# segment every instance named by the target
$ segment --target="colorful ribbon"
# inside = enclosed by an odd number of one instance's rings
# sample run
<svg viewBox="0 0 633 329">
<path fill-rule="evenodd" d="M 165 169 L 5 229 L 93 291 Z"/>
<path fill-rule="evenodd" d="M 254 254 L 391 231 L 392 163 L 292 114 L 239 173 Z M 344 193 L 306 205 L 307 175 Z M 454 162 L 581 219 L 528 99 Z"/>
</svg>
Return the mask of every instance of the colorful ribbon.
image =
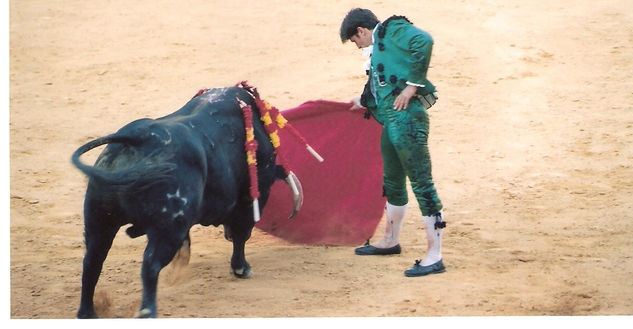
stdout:
<svg viewBox="0 0 633 329">
<path fill-rule="evenodd" d="M 281 141 L 278 134 L 279 129 L 286 129 L 303 143 L 308 151 L 320 162 L 324 161 L 322 157 L 314 150 L 300 134 L 283 116 L 278 109 L 260 98 L 256 88 L 249 86 L 245 80 L 235 85 L 243 88 L 251 94 L 260 113 L 260 119 L 273 147 L 276 157 L 286 174 L 290 173 L 283 152 L 280 152 L 281 145 Z M 251 185 L 249 190 L 253 203 L 253 209 L 255 222 L 259 221 L 260 217 L 258 201 L 259 193 L 257 175 L 257 163 L 256 158 L 257 142 L 254 137 L 254 131 L 252 122 L 253 118 L 252 110 L 251 106 L 239 99 L 237 100 L 243 112 L 245 127 L 246 139 L 245 144 L 246 158 L 249 169 L 249 173 Z"/>
<path fill-rule="evenodd" d="M 243 114 L 244 120 L 246 138 L 245 143 L 246 161 L 248 165 L 249 176 L 251 184 L 249 190 L 250 195 L 253 200 L 253 213 L 255 222 L 260 221 L 260 215 L 258 199 L 259 197 L 258 183 L 257 166 L 256 152 L 258 145 L 257 140 L 255 140 L 253 124 L 252 123 L 253 118 L 251 106 L 247 104 L 243 101 L 238 99 Z"/>
</svg>

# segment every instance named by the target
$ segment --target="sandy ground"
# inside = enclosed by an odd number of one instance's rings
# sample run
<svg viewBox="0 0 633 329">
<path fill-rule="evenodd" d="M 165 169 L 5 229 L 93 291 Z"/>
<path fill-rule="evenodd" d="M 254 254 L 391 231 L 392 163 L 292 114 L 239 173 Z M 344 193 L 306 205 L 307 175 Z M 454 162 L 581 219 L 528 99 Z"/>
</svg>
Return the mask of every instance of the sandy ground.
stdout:
<svg viewBox="0 0 633 329">
<path fill-rule="evenodd" d="M 359 94 L 364 82 L 361 53 L 351 44 L 341 45 L 338 35 L 339 23 L 349 9 L 361 5 L 372 9 L 382 19 L 401 13 L 434 36 L 435 44 L 429 77 L 438 87 L 441 99 L 431 111 L 430 147 L 434 164 L 434 175 L 448 221 L 443 250 L 447 273 L 423 278 L 405 278 L 402 272 L 425 254 L 425 230 L 416 207 L 409 207 L 402 237 L 403 254 L 385 257 L 357 257 L 352 247 L 292 245 L 256 230 L 246 248 L 255 275 L 249 280 L 234 279 L 229 273 L 230 244 L 223 239 L 220 227 L 194 227 L 191 264 L 185 270 L 169 267 L 162 272 L 159 287 L 159 316 L 167 318 L 292 317 L 587 315 L 633 315 L 633 1 L 488 1 L 479 5 L 468 1 L 339 1 L 323 4 L 317 1 L 98 1 L 10 1 L 10 249 L 10 318 L 74 318 L 78 306 L 83 245 L 82 206 L 86 180 L 69 162 L 70 154 L 82 143 L 112 132 L 136 118 L 161 116 L 181 107 L 199 88 L 228 86 L 245 79 L 258 88 L 264 98 L 283 110 L 313 99 L 346 101 Z M 115 240 L 97 288 L 102 317 L 131 317 L 140 305 L 140 267 L 145 238 L 129 239 L 122 230 Z"/>
</svg>

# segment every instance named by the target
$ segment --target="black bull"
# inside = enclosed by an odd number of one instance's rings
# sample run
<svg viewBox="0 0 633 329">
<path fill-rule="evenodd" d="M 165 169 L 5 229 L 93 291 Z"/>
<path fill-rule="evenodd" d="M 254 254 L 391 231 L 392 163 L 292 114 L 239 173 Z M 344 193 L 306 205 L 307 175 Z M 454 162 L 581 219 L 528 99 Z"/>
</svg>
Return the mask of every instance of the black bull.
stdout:
<svg viewBox="0 0 633 329">
<path fill-rule="evenodd" d="M 260 210 L 265 206 L 272 185 L 276 179 L 285 179 L 289 183 L 299 185 L 294 175 L 286 175 L 282 167 L 276 165 L 274 150 L 259 118 L 259 112 L 250 93 L 239 87 L 212 90 L 192 99 L 178 111 L 158 119 L 142 119 L 129 123 L 114 134 L 92 141 L 80 147 L 72 156 L 72 163 L 89 177 L 84 204 L 84 215 L 86 251 L 83 262 L 81 301 L 77 316 L 81 318 L 96 317 L 93 302 L 94 291 L 105 259 L 117 232 L 123 225 L 132 224 L 125 232 L 132 237 L 147 235 L 147 245 L 144 253 L 141 273 L 143 286 L 142 303 L 137 317 L 155 317 L 158 274 L 172 259 L 181 247 L 186 248 L 189 244 L 189 230 L 194 224 L 224 226 L 226 238 L 234 243 L 231 261 L 231 272 L 238 277 L 248 277 L 251 273 L 250 266 L 245 259 L 244 248 L 254 226 L 252 200 L 249 193 L 250 181 L 244 148 L 245 138 L 244 118 L 237 98 L 252 106 L 254 132 L 258 145 L 256 156 L 257 161 Z M 93 167 L 82 163 L 79 158 L 86 151 L 108 143 Z M 295 188 L 295 213 L 300 205 L 301 196 Z"/>
</svg>

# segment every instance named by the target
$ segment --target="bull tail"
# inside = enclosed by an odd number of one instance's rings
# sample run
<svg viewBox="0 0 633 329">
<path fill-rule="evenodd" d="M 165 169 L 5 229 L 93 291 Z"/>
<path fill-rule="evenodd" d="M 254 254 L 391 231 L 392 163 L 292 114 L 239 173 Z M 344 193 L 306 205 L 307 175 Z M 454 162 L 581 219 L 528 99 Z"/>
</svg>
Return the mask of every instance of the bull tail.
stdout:
<svg viewBox="0 0 633 329">
<path fill-rule="evenodd" d="M 94 166 L 87 165 L 80 160 L 81 155 L 93 149 L 106 144 L 119 143 L 129 145 L 138 145 L 141 141 L 138 137 L 116 134 L 112 134 L 91 141 L 79 147 L 73 154 L 70 161 L 81 171 L 87 176 L 97 182 L 106 184 L 109 190 L 120 191 L 130 190 L 139 191 L 145 189 L 150 186 L 167 178 L 169 173 L 175 169 L 175 164 L 163 162 L 145 161 L 142 160 L 130 167 L 116 170 L 108 170 Z M 149 154 L 145 159 L 150 159 L 153 154 Z"/>
<path fill-rule="evenodd" d="M 110 135 L 93 140 L 79 147 L 73 154 L 71 158 L 72 163 L 82 172 L 89 177 L 98 176 L 103 176 L 107 174 L 103 172 L 104 171 L 99 169 L 92 166 L 87 165 L 81 162 L 80 157 L 82 154 L 86 153 L 91 150 L 100 146 L 111 143 L 121 143 L 130 144 L 134 142 L 134 140 L 128 136 L 124 136 L 113 134 Z"/>
</svg>

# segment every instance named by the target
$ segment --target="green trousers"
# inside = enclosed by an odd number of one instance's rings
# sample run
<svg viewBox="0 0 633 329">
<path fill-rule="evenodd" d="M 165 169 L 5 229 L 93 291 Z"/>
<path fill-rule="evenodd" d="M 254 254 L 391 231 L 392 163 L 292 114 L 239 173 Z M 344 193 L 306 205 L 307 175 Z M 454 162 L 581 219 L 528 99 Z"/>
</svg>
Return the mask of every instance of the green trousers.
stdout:
<svg viewBox="0 0 633 329">
<path fill-rule="evenodd" d="M 383 162 L 383 179 L 384 193 L 389 203 L 396 206 L 408 204 L 408 197 L 406 187 L 406 178 L 408 177 L 423 216 L 429 216 L 437 213 L 443 208 L 435 188 L 432 177 L 430 154 L 428 150 L 429 119 L 426 110 L 417 98 L 412 98 L 406 110 L 394 111 L 391 106 L 377 110 L 381 112 L 383 119 L 383 129 L 381 139 L 381 150 Z M 392 100 L 384 103 L 393 104 Z"/>
</svg>

